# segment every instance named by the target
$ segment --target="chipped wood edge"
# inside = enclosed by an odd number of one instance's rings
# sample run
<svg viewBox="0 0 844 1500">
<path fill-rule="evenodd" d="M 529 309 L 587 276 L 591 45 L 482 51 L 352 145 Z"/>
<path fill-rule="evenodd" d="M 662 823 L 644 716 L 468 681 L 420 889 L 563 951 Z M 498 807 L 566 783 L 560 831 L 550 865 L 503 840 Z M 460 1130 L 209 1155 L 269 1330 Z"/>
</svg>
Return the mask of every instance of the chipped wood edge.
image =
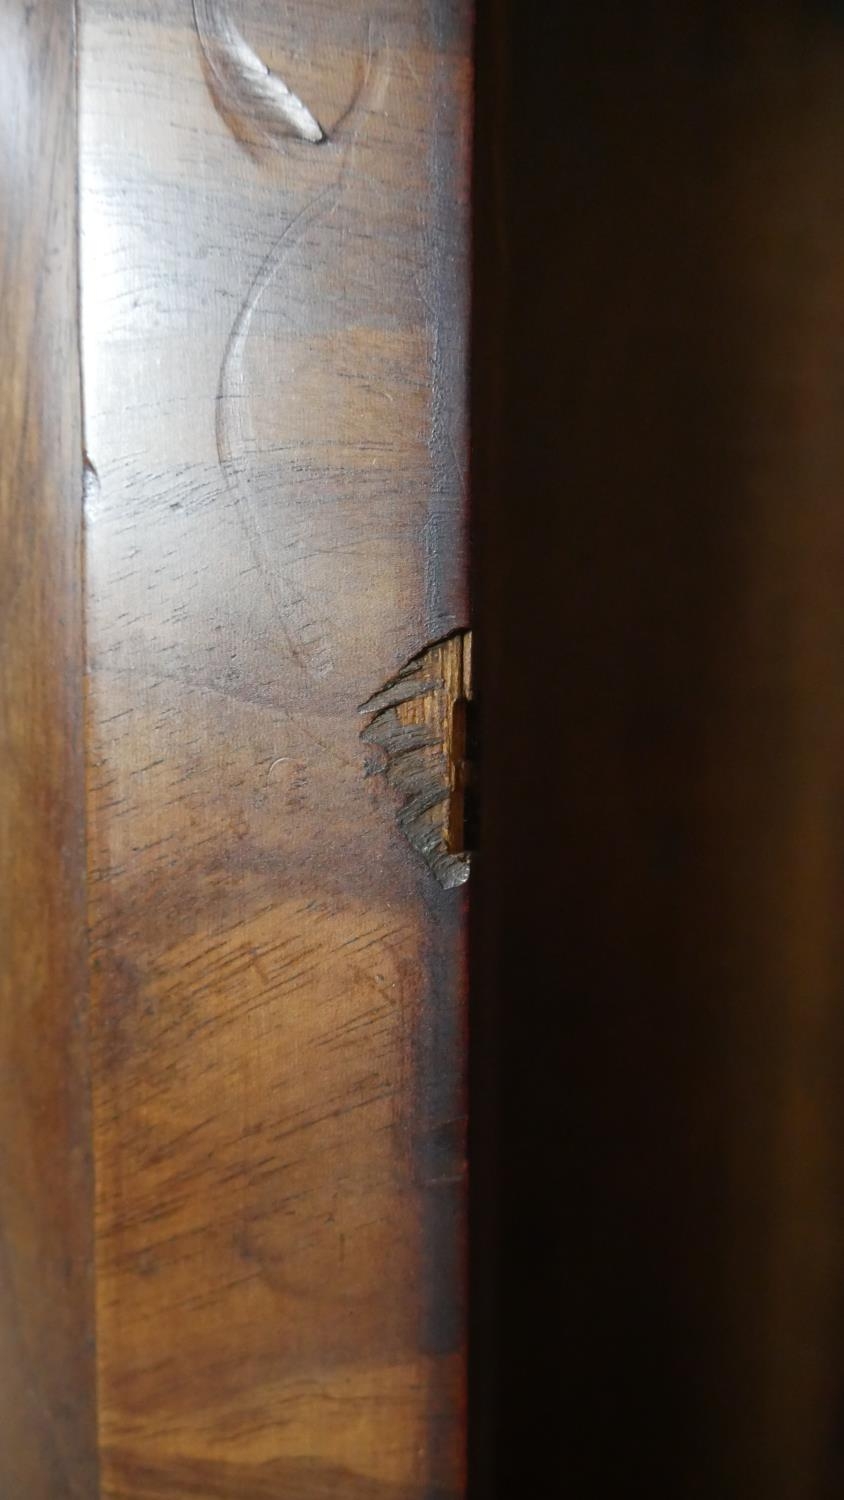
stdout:
<svg viewBox="0 0 844 1500">
<path fill-rule="evenodd" d="M 398 799 L 397 824 L 413 849 L 420 854 L 440 884 L 450 890 L 468 881 L 472 858 L 465 845 L 465 804 L 470 775 L 466 738 L 466 706 L 472 697 L 472 640 L 470 630 L 460 630 L 436 642 L 410 659 L 386 684 L 361 705 L 360 712 L 371 716 L 360 739 L 384 752 L 382 771 Z"/>
</svg>

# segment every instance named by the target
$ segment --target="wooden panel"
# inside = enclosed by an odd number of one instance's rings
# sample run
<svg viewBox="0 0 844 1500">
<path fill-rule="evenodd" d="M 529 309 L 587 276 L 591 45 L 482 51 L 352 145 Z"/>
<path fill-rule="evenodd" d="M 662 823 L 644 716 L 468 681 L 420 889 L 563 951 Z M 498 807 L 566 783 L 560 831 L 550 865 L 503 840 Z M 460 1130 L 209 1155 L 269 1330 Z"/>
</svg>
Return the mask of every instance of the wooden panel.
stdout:
<svg viewBox="0 0 844 1500">
<path fill-rule="evenodd" d="M 669 1500 L 828 1500 L 844 1491 L 844 1192 L 844 986 L 842 826 L 844 743 L 844 7 L 810 0 L 630 4 L 495 0 L 481 8 L 476 358 L 476 504 L 483 517 L 484 581 L 476 631 L 478 697 L 486 715 L 484 848 L 479 1025 L 498 1009 L 500 1170 L 494 1186 L 499 1263 L 496 1395 L 485 1453 L 497 1458 L 497 1493 L 600 1497 L 640 1491 Z"/>
<path fill-rule="evenodd" d="M 363 705 L 424 648 L 467 624 L 463 535 L 468 16 L 462 0 L 302 5 L 83 1 L 81 8 L 81 225 L 86 439 L 92 465 L 87 516 L 90 874 L 95 1060 L 100 1414 L 105 1496 L 112 1500 L 345 1496 L 389 1500 L 455 1496 L 462 1491 L 464 1161 L 462 1003 L 465 889 L 444 889 L 403 835 L 381 749 L 361 741 Z"/>
<path fill-rule="evenodd" d="M 96 1493 L 89 1125 L 85 1056 L 86 985 L 83 820 L 81 526 L 82 500 L 75 259 L 75 86 L 72 6 L 52 0 L 35 7 L 4 0 L 0 7 L 0 425 L 3 453 L 0 465 L 0 1495 L 31 1500 L 88 1500 Z"/>
</svg>

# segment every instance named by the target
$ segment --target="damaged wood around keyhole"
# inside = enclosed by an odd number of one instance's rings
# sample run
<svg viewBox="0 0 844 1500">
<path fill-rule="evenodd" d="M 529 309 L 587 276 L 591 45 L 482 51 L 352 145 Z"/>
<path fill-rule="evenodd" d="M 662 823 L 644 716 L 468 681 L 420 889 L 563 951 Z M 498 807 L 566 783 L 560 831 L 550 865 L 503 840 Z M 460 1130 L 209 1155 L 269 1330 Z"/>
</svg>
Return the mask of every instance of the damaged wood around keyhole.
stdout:
<svg viewBox="0 0 844 1500">
<path fill-rule="evenodd" d="M 476 826 L 474 767 L 476 756 L 472 683 L 472 632 L 463 629 L 437 641 L 412 658 L 360 708 L 371 717 L 360 737 L 383 752 L 381 762 L 370 769 L 383 772 L 397 802 L 397 823 L 412 847 L 422 856 L 441 885 L 449 889 L 465 882 L 469 873 L 471 851 L 475 844 Z"/>
</svg>

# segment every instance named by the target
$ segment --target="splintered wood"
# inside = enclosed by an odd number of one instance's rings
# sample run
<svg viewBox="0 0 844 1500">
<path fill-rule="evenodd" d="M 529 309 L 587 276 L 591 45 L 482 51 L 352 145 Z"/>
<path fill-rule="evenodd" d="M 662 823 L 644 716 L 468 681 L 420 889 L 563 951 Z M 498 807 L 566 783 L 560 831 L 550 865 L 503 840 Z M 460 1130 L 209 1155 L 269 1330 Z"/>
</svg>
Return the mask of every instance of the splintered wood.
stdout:
<svg viewBox="0 0 844 1500">
<path fill-rule="evenodd" d="M 424 859 L 442 886 L 448 890 L 467 881 L 471 856 L 466 847 L 466 804 L 470 771 L 467 755 L 467 709 L 472 697 L 471 672 L 471 632 L 463 631 L 437 642 L 412 658 L 390 682 L 361 707 L 373 717 L 360 737 L 385 752 L 384 772 L 398 803 L 397 822 L 411 845 Z"/>
</svg>

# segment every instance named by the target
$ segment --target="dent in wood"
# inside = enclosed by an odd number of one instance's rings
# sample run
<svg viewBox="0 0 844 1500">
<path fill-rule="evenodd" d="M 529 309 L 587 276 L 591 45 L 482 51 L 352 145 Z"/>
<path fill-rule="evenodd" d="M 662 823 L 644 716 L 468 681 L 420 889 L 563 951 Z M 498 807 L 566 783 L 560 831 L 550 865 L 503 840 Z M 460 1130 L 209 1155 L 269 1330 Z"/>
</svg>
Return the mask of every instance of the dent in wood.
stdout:
<svg viewBox="0 0 844 1500">
<path fill-rule="evenodd" d="M 384 775 L 400 801 L 396 821 L 413 848 L 421 854 L 441 885 L 449 889 L 463 884 L 469 876 L 470 854 L 467 848 L 465 807 L 468 776 L 466 737 L 467 708 L 472 696 L 471 675 L 471 631 L 459 631 L 431 645 L 410 660 L 389 682 L 362 705 L 360 712 L 372 715 L 360 738 L 385 752 Z"/>
<path fill-rule="evenodd" d="M 227 0 L 193 0 L 195 26 L 208 71 L 208 82 L 216 105 L 239 135 L 242 128 L 256 133 L 260 139 L 273 143 L 280 137 L 293 137 L 316 145 L 327 138 L 321 125 L 304 103 L 261 59 L 244 39 L 230 16 Z"/>
</svg>

